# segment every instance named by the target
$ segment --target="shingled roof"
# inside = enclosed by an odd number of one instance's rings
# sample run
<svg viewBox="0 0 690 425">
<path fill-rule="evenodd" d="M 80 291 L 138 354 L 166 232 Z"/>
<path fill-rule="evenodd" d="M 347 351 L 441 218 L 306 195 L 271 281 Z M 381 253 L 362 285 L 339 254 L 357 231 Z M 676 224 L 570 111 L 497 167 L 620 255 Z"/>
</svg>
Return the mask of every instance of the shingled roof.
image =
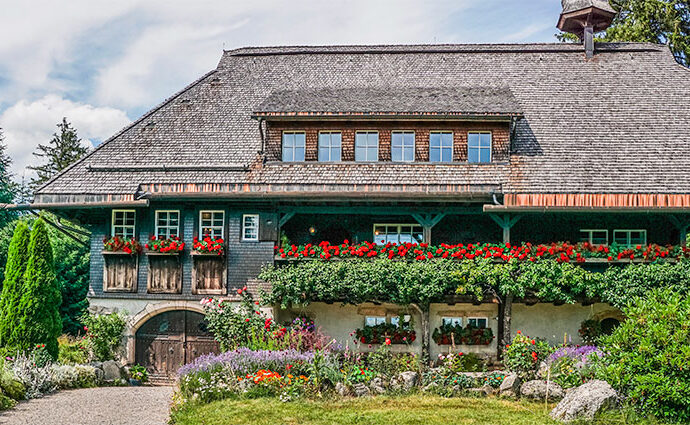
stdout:
<svg viewBox="0 0 690 425">
<path fill-rule="evenodd" d="M 38 190 L 35 202 L 47 202 L 63 195 L 129 199 L 142 190 L 164 193 L 192 190 L 202 193 L 208 188 L 224 188 L 229 194 L 256 191 L 269 195 L 276 185 L 295 191 L 326 187 L 334 192 L 352 190 L 351 184 L 376 192 L 379 188 L 404 183 L 431 194 L 444 185 L 509 193 L 690 193 L 690 107 L 690 71 L 677 64 L 666 46 L 635 43 L 596 44 L 596 57 L 586 61 L 581 44 L 547 44 L 290 47 L 244 48 L 225 52 L 217 67 L 99 146 L 92 153 Z M 289 112 L 308 108 L 314 112 L 472 112 L 518 113 L 525 117 L 517 122 L 510 162 L 490 165 L 460 163 L 444 165 L 418 164 L 261 164 L 257 153 L 261 148 L 261 136 L 254 112 Z M 431 106 L 430 97 L 437 96 L 442 107 Z M 392 108 L 397 98 L 405 106 Z M 464 96 L 478 91 L 484 96 Z"/>
</svg>

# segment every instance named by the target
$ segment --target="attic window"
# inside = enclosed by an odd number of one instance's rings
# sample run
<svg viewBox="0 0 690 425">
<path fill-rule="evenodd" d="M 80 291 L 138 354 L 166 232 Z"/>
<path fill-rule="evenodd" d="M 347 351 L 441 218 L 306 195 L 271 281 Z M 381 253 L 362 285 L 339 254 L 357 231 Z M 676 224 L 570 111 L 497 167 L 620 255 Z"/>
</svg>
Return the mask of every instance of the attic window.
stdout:
<svg viewBox="0 0 690 425">
<path fill-rule="evenodd" d="M 342 136 L 341 132 L 319 132 L 318 160 L 321 162 L 336 162 L 341 160 L 341 154 Z"/>
<path fill-rule="evenodd" d="M 305 149 L 306 137 L 304 132 L 283 132 L 282 141 L 282 160 L 285 162 L 301 162 L 305 161 Z"/>
<path fill-rule="evenodd" d="M 430 132 L 430 146 L 429 148 L 430 162 L 452 162 L 453 156 L 453 132 Z"/>
<path fill-rule="evenodd" d="M 415 135 L 414 131 L 394 131 L 391 135 L 391 153 L 392 161 L 397 162 L 412 162 L 415 158 Z"/>
<path fill-rule="evenodd" d="M 468 162 L 473 163 L 491 163 L 492 141 L 492 136 L 491 132 L 470 132 L 468 135 Z"/>
<path fill-rule="evenodd" d="M 361 131 L 356 133 L 355 140 L 355 160 L 359 162 L 374 162 L 378 161 L 378 132 L 374 131 Z"/>
</svg>

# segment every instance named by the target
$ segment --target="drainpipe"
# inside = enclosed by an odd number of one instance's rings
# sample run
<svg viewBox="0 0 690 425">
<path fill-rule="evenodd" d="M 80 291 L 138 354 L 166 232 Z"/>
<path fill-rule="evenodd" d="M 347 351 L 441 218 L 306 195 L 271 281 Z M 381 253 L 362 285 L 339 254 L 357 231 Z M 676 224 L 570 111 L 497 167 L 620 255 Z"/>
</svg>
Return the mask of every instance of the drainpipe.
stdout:
<svg viewBox="0 0 690 425">
<path fill-rule="evenodd" d="M 265 154 L 265 136 L 263 128 L 263 124 L 265 120 L 263 118 L 259 118 L 258 120 L 258 124 L 261 140 L 261 148 L 259 152 L 262 158 L 262 164 L 265 163 L 266 159 Z"/>
</svg>

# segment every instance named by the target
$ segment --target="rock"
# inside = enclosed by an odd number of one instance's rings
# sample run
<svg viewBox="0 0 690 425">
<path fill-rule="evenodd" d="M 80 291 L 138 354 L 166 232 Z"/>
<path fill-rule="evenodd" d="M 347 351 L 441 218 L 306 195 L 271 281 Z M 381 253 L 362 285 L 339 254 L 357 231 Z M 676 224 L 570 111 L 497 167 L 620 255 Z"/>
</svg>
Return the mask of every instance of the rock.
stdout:
<svg viewBox="0 0 690 425">
<path fill-rule="evenodd" d="M 520 380 L 517 374 L 510 374 L 506 375 L 499 388 L 499 395 L 507 397 L 517 397 L 520 392 Z"/>
<path fill-rule="evenodd" d="M 532 380 L 524 383 L 520 388 L 520 392 L 521 396 L 538 400 L 544 400 L 547 394 L 547 382 L 543 380 Z M 562 399 L 564 396 L 564 389 L 554 382 L 548 382 L 548 401 L 556 401 Z"/>
<path fill-rule="evenodd" d="M 408 371 L 407 372 L 403 372 L 399 375 L 399 379 L 400 379 L 402 383 L 403 389 L 409 390 L 416 386 L 420 375 L 416 372 Z"/>
<path fill-rule="evenodd" d="M 488 396 L 493 394 L 495 390 L 491 386 L 487 385 L 485 385 L 481 387 L 470 388 L 468 391 L 472 393 L 474 393 L 478 395 L 484 395 Z"/>
<path fill-rule="evenodd" d="M 382 394 L 386 392 L 385 384 L 382 378 L 378 377 L 376 378 L 375 378 L 371 381 L 369 386 L 371 390 L 375 393 Z"/>
<path fill-rule="evenodd" d="M 96 383 L 100 383 L 104 381 L 104 372 L 102 369 L 98 368 L 94 368 L 94 372 L 96 379 Z"/>
<path fill-rule="evenodd" d="M 433 382 L 424 387 L 422 390 L 422 391 L 427 392 L 432 392 L 436 391 L 439 387 L 439 386 L 437 383 Z"/>
<path fill-rule="evenodd" d="M 537 371 L 536 376 L 541 378 L 546 379 L 548 375 L 549 371 L 549 367 L 545 361 L 542 361 L 539 366 Z"/>
<path fill-rule="evenodd" d="M 363 397 L 370 396 L 371 392 L 369 388 L 366 384 L 362 383 L 358 383 L 353 386 L 353 390 L 355 395 L 358 397 Z"/>
<path fill-rule="evenodd" d="M 564 399 L 552 410 L 551 415 L 553 419 L 569 422 L 575 419 L 583 418 L 587 420 L 592 420 L 597 413 L 617 406 L 619 398 L 617 393 L 607 382 L 599 380 L 593 380 L 573 389 L 567 393 Z"/>
<path fill-rule="evenodd" d="M 336 392 L 342 397 L 345 397 L 350 395 L 350 391 L 347 386 L 340 382 L 337 382 L 335 388 Z"/>
<path fill-rule="evenodd" d="M 109 361 L 103 362 L 102 369 L 104 373 L 104 379 L 107 381 L 114 381 L 121 378 L 121 371 L 120 366 L 113 360 Z"/>
</svg>

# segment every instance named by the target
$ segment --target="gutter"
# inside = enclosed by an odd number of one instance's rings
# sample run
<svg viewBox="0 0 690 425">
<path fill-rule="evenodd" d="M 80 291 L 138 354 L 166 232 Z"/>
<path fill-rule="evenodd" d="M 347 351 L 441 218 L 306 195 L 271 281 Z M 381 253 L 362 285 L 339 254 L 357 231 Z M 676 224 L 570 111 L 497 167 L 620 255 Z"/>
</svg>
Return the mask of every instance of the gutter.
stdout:
<svg viewBox="0 0 690 425">
<path fill-rule="evenodd" d="M 690 213 L 690 207 L 658 207 L 654 208 L 618 207 L 574 207 L 552 206 L 509 206 L 498 204 L 487 204 L 483 206 L 483 211 L 487 213 L 504 212 L 527 213 L 541 213 L 564 212 L 595 213 L 607 212 L 608 213 Z"/>
<path fill-rule="evenodd" d="M 58 209 L 72 209 L 95 208 L 113 208 L 136 207 L 146 207 L 149 205 L 149 201 L 145 199 L 144 200 L 105 202 L 77 202 L 71 203 L 67 202 L 53 203 L 42 203 L 20 204 L 0 204 L 0 209 L 4 209 L 18 211 L 45 210 Z"/>
</svg>

